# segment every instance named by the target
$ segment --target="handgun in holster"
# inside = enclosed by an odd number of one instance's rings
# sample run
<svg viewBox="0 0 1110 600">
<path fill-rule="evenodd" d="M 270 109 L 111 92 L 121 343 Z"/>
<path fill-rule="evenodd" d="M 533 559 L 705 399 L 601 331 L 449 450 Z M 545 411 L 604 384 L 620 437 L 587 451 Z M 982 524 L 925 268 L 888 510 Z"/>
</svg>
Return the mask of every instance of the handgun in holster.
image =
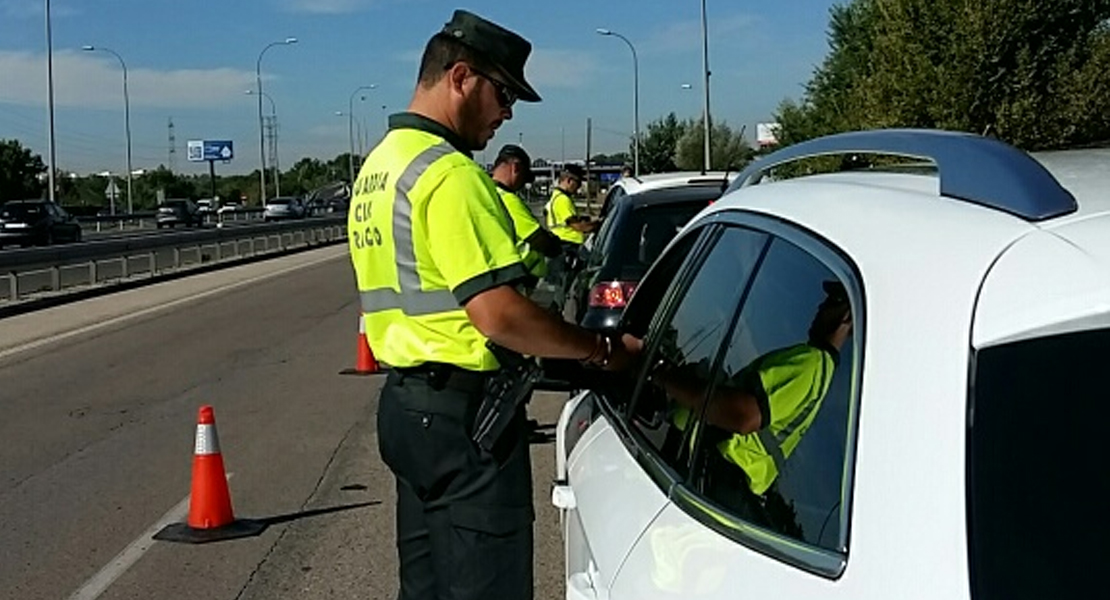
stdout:
<svg viewBox="0 0 1110 600">
<path fill-rule="evenodd" d="M 497 345 L 489 342 L 487 346 L 501 365 L 500 369 L 487 385 L 486 393 L 478 409 L 472 437 L 481 449 L 487 452 L 492 452 L 495 445 L 509 426 L 518 410 L 522 406 L 529 400 L 535 385 L 542 375 L 542 370 L 536 361 Z"/>
</svg>

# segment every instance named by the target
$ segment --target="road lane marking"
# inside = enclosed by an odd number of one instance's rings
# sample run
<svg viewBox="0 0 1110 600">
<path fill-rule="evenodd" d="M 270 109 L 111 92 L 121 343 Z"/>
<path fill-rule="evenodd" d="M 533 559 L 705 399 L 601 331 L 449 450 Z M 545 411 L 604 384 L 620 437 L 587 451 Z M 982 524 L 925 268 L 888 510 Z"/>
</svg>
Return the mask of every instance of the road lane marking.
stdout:
<svg viewBox="0 0 1110 600">
<path fill-rule="evenodd" d="M 287 267 L 277 271 L 267 273 L 173 300 L 94 323 L 6 349 L 0 351 L 0 361 L 21 353 L 71 338 L 84 335 L 93 331 L 180 305 L 256 283 L 263 280 L 336 259 L 341 255 L 337 254 L 316 260 Z"/>
<path fill-rule="evenodd" d="M 189 496 L 174 507 L 116 556 L 103 568 L 91 578 L 79 589 L 70 596 L 68 600 L 96 600 L 117 579 L 133 565 L 156 543 L 152 536 L 168 525 L 182 521 L 188 512 Z"/>
<path fill-rule="evenodd" d="M 104 567 L 68 598 L 68 600 L 94 600 L 106 591 L 111 585 L 143 556 L 156 542 L 152 537 L 166 526 L 183 521 L 188 513 L 190 496 L 187 495 L 184 499 L 171 509 L 116 556 Z M 233 474 L 229 473 L 226 476 L 229 481 Z"/>
</svg>

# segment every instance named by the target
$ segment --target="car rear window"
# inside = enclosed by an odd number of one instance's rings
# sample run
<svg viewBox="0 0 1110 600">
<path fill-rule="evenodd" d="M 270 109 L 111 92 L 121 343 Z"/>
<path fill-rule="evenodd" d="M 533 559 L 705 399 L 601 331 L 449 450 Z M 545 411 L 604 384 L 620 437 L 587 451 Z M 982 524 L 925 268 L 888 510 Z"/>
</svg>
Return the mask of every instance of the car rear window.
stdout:
<svg viewBox="0 0 1110 600">
<path fill-rule="evenodd" d="M 709 199 L 699 201 L 676 203 L 641 205 L 630 205 L 610 216 L 615 220 L 613 228 L 606 236 L 602 252 L 606 263 L 646 271 L 683 226 L 708 205 Z"/>
<path fill-rule="evenodd" d="M 0 218 L 11 219 L 22 219 L 30 217 L 32 218 L 44 214 L 44 206 L 37 204 L 6 204 L 0 208 Z"/>
<path fill-rule="evenodd" d="M 268 201 L 268 204 L 273 205 L 287 205 L 291 203 L 291 199 L 285 198 L 275 198 Z"/>
<path fill-rule="evenodd" d="M 1101 566 L 1106 556 L 1107 462 L 1110 458 L 1110 386 L 1105 378 L 1110 349 L 1110 328 L 1021 341 L 979 351 L 975 360 L 973 396 L 969 415 L 968 462 L 968 525 L 972 599 L 1024 600 L 1086 596 L 1103 585 Z"/>
</svg>

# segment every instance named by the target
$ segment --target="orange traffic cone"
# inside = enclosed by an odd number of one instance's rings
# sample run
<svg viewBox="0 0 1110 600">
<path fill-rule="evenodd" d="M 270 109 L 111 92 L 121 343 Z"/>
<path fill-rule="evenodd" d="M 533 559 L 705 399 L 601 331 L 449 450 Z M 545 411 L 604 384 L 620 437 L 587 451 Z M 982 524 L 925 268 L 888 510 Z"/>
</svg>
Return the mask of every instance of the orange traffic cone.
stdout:
<svg viewBox="0 0 1110 600">
<path fill-rule="evenodd" d="M 199 411 L 196 435 L 194 459 L 192 469 L 192 481 L 189 511 L 187 522 L 189 526 L 198 529 L 211 529 L 224 526 L 234 521 L 232 506 L 222 457 L 219 446 L 212 407 L 205 405 Z"/>
<path fill-rule="evenodd" d="M 356 365 L 354 369 L 345 369 L 339 374 L 350 375 L 370 375 L 379 373 L 381 369 L 370 348 L 366 337 L 364 316 L 360 315 L 359 322 L 359 330 L 357 344 Z"/>
<path fill-rule="evenodd" d="M 192 482 L 187 523 L 170 525 L 155 535 L 153 539 L 194 543 L 198 543 L 258 535 L 265 529 L 265 524 L 258 521 L 238 520 L 234 518 L 226 475 L 217 435 L 213 409 L 208 405 L 203 405 L 199 410 L 195 441 L 195 449 L 192 470 Z"/>
</svg>

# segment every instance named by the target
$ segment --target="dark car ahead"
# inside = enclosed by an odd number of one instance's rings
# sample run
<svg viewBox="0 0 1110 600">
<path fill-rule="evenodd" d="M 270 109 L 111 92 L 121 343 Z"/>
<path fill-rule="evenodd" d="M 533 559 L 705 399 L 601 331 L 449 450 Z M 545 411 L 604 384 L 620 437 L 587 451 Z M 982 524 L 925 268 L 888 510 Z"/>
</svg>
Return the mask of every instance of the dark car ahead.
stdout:
<svg viewBox="0 0 1110 600">
<path fill-rule="evenodd" d="M 20 200 L 6 202 L 0 208 L 0 247 L 17 244 L 24 247 L 34 245 L 48 245 L 59 242 L 81 242 L 82 233 L 80 225 L 75 218 L 58 205 L 45 200 Z"/>
<path fill-rule="evenodd" d="M 685 183 L 679 187 L 667 187 L 647 190 L 614 198 L 601 228 L 592 243 L 582 250 L 584 263 L 572 277 L 562 309 L 565 319 L 592 329 L 606 329 L 615 327 L 622 311 L 649 267 L 682 227 L 696 214 L 722 195 L 724 179 L 703 178 Z"/>
<path fill-rule="evenodd" d="M 168 199 L 159 205 L 156 214 L 156 223 L 158 228 L 173 227 L 177 225 L 194 226 L 203 226 L 204 215 L 200 212 L 199 208 L 193 201 L 186 199 Z"/>
</svg>

